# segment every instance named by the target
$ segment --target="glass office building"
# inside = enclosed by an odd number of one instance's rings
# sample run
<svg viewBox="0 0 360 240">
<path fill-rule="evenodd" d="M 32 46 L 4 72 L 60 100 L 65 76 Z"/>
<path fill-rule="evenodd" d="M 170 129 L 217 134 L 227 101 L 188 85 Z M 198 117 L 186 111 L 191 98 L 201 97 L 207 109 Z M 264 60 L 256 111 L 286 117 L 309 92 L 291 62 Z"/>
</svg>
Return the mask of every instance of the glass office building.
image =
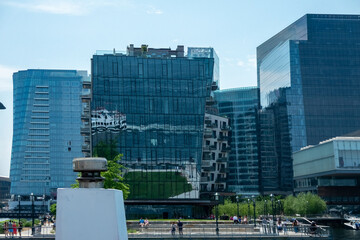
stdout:
<svg viewBox="0 0 360 240">
<path fill-rule="evenodd" d="M 139 49 L 130 44 L 126 52 L 101 52 L 93 56 L 92 61 L 92 141 L 93 149 L 101 142 L 108 144 L 115 143 L 116 151 L 123 154 L 121 162 L 125 167 L 125 178 L 131 189 L 129 200 L 137 200 L 198 199 L 200 187 L 202 148 L 206 99 L 210 97 L 211 87 L 214 81 L 214 58 L 207 56 L 184 56 L 184 46 L 178 46 L 176 50 L 164 48 L 156 49 L 142 45 Z"/>
<path fill-rule="evenodd" d="M 231 129 L 229 133 L 229 141 L 231 149 L 228 160 L 228 168 L 229 170 L 227 182 L 229 190 L 245 196 L 255 195 L 259 195 L 259 163 L 258 146 L 259 142 L 258 133 L 258 118 L 259 96 L 259 91 L 257 87 L 248 87 L 244 88 L 240 88 L 221 90 L 213 92 L 218 106 L 219 114 L 228 118 Z"/>
<path fill-rule="evenodd" d="M 75 182 L 76 174 L 72 169 L 72 159 L 83 156 L 81 148 L 84 138 L 80 135 L 81 119 L 81 104 L 82 82 L 89 79 L 86 71 L 66 70 L 26 70 L 14 73 L 13 78 L 13 110 L 13 126 L 13 140 L 10 172 L 11 186 L 11 194 L 29 196 L 31 192 L 38 196 L 45 195 L 55 197 L 57 188 L 69 187 Z"/>
<path fill-rule="evenodd" d="M 360 38 L 360 16 L 353 15 L 307 14 L 277 34 L 257 48 L 258 85 L 260 89 L 260 99 L 263 115 L 273 114 L 273 117 L 265 116 L 275 121 L 272 126 L 263 122 L 267 127 L 269 136 L 273 135 L 275 139 L 273 153 L 262 154 L 262 162 L 272 162 L 268 155 L 274 155 L 273 164 L 284 164 L 289 167 L 288 177 L 292 174 L 292 159 L 288 155 L 304 146 L 317 144 L 323 140 L 358 130 L 360 126 L 360 112 L 358 108 L 360 97 L 359 93 L 360 87 L 360 48 L 359 44 Z M 286 141 L 287 137 L 289 142 L 288 146 L 280 146 L 280 141 Z M 276 112 L 282 112 L 281 116 L 276 116 Z M 269 145 L 261 148 L 269 150 Z M 293 182 L 290 178 L 284 181 Z M 274 133 L 269 132 L 272 127 Z M 278 147 L 283 148 L 279 152 Z"/>
</svg>

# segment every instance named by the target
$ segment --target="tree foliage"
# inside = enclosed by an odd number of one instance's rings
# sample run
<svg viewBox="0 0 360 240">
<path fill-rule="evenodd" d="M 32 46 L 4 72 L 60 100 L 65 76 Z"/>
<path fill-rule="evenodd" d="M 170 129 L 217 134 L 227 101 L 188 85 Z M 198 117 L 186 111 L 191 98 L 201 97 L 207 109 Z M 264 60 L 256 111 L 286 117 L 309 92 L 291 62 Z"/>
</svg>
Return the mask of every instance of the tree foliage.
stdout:
<svg viewBox="0 0 360 240">
<path fill-rule="evenodd" d="M 285 214 L 289 215 L 298 214 L 304 215 L 311 214 L 318 214 L 323 213 L 326 209 L 326 205 L 325 201 L 321 199 L 318 195 L 309 192 L 307 193 L 301 193 L 295 197 L 290 195 L 291 196 L 287 196 L 284 202 L 284 210 Z"/>
<path fill-rule="evenodd" d="M 56 216 L 56 208 L 57 204 L 55 203 L 56 204 L 52 204 L 50 207 L 50 211 L 51 215 Z"/>
</svg>

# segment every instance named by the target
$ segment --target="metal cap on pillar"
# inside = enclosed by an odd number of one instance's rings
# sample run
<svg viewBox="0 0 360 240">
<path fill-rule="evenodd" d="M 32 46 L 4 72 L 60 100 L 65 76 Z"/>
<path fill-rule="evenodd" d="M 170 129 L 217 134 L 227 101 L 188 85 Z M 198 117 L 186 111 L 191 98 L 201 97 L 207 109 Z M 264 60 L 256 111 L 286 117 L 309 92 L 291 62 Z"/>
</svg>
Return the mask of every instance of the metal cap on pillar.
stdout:
<svg viewBox="0 0 360 240">
<path fill-rule="evenodd" d="M 73 161 L 73 168 L 74 172 L 80 172 L 81 176 L 77 178 L 79 185 L 80 188 L 103 188 L 103 184 L 104 178 L 99 173 L 107 171 L 107 162 L 106 158 L 100 158 L 96 157 L 94 158 L 75 158 Z"/>
</svg>

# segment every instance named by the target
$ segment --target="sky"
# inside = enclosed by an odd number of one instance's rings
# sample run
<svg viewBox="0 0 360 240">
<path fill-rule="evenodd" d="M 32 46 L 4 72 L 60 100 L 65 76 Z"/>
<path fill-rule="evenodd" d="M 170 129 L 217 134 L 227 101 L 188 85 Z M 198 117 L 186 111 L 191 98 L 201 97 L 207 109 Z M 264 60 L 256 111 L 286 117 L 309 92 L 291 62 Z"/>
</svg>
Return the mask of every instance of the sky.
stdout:
<svg viewBox="0 0 360 240">
<path fill-rule="evenodd" d="M 137 45 L 146 44 L 154 48 L 169 47 L 174 48 L 178 45 L 189 47 L 213 47 L 220 58 L 220 89 L 250 86 L 256 86 L 256 47 L 307 13 L 348 14 L 360 14 L 360 0 L 195 0 L 140 0 L 136 1 L 124 0 L 0 0 L 0 101 L 6 106 L 7 110 L 0 110 L 0 176 L 9 176 L 12 140 L 12 75 L 15 71 L 30 69 L 66 69 L 87 70 L 90 74 L 90 58 L 98 50 L 125 50 L 130 43 Z"/>
</svg>

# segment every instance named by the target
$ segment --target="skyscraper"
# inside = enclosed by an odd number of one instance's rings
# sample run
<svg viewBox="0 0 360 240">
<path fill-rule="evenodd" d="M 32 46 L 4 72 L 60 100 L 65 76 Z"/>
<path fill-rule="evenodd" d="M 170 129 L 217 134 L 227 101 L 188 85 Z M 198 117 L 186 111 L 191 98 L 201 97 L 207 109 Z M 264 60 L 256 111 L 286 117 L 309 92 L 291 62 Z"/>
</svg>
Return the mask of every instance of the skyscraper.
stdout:
<svg viewBox="0 0 360 240">
<path fill-rule="evenodd" d="M 30 194 L 51 196 L 56 194 L 56 189 L 62 187 L 68 187 L 75 182 L 76 175 L 72 169 L 72 162 L 73 158 L 83 156 L 82 149 L 83 139 L 80 133 L 82 103 L 81 105 L 82 83 L 89 80 L 86 71 L 66 70 L 27 70 L 14 73 L 13 78 L 13 83 L 14 89 L 13 96 L 14 120 L 12 152 L 10 173 L 11 185 L 11 194 L 28 196 Z"/>
<path fill-rule="evenodd" d="M 129 199 L 136 200 L 140 203 L 144 203 L 143 199 L 151 200 L 186 199 L 199 199 L 203 133 L 206 101 L 210 97 L 212 85 L 215 80 L 214 76 L 215 62 L 213 56 L 184 56 L 184 46 L 179 46 L 174 50 L 164 48 L 156 49 L 142 45 L 139 49 L 130 44 L 126 53 L 113 52 L 96 54 L 92 59 L 92 87 L 93 91 L 92 106 L 92 141 L 93 149 L 100 143 L 115 144 L 116 151 L 123 154 L 122 163 L 127 167 L 125 177 L 131 188 Z"/>
<path fill-rule="evenodd" d="M 257 87 L 247 87 L 245 88 L 238 88 L 215 91 L 215 99 L 218 105 L 219 114 L 228 118 L 231 129 L 229 136 L 229 141 L 231 148 L 228 161 L 228 168 L 229 170 L 227 182 L 229 190 L 245 196 L 258 195 L 259 193 L 259 173 L 258 122 L 259 92 Z"/>
<path fill-rule="evenodd" d="M 277 169 L 288 169 L 280 175 L 273 175 L 272 180 L 278 180 L 288 185 L 283 185 L 284 192 L 292 189 L 292 162 L 291 153 L 305 146 L 318 144 L 320 141 L 358 130 L 360 126 L 360 112 L 358 108 L 360 97 L 359 93 L 360 87 L 360 48 L 359 44 L 360 38 L 360 15 L 307 14 L 259 46 L 257 50 L 258 85 L 260 89 L 260 100 L 262 108 L 262 116 L 272 121 L 261 121 L 267 137 L 274 137 L 273 141 L 263 142 L 261 162 L 272 166 L 277 165 Z M 265 185 L 272 185 L 264 180 Z M 278 182 L 280 189 L 282 184 Z"/>
</svg>

